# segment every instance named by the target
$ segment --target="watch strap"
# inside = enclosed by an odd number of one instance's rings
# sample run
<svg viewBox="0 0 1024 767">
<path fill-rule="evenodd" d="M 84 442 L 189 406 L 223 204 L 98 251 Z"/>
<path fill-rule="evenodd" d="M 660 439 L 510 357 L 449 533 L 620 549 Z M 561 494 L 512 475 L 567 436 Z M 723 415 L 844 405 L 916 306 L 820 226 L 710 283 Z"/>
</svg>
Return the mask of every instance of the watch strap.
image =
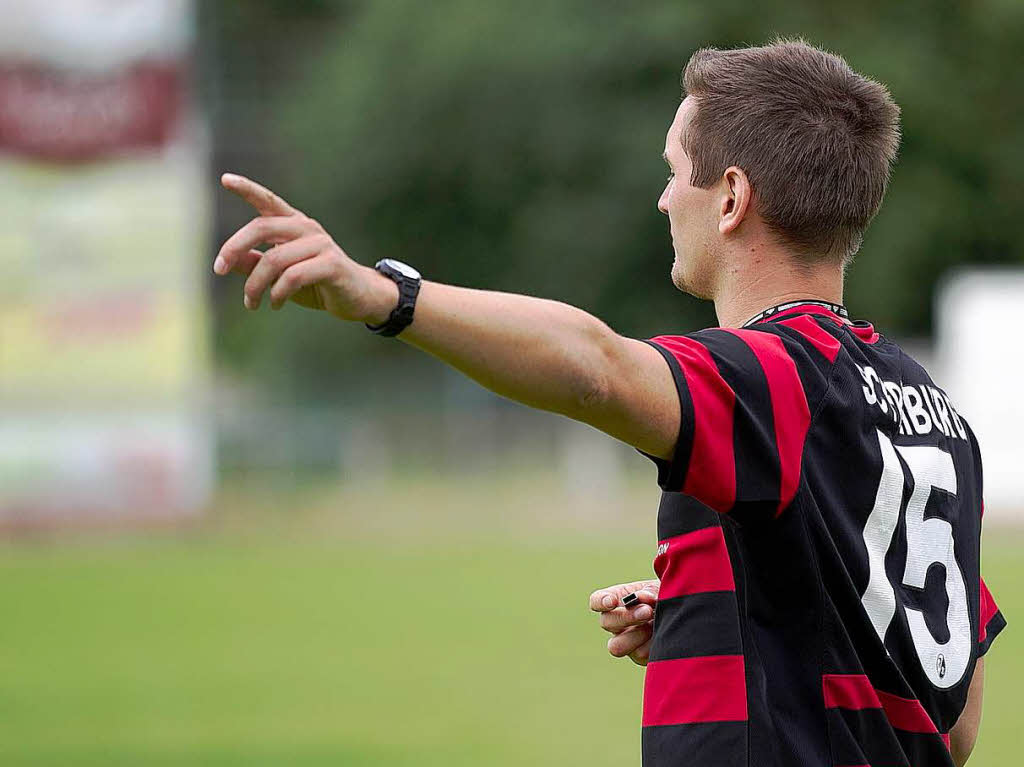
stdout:
<svg viewBox="0 0 1024 767">
<path fill-rule="evenodd" d="M 413 279 L 379 261 L 375 268 L 380 272 L 395 281 L 399 289 L 399 298 L 398 303 L 385 322 L 379 325 L 372 325 L 364 323 L 368 329 L 376 334 L 386 337 L 394 337 L 411 324 L 413 320 L 415 305 L 421 285 L 421 278 Z"/>
</svg>

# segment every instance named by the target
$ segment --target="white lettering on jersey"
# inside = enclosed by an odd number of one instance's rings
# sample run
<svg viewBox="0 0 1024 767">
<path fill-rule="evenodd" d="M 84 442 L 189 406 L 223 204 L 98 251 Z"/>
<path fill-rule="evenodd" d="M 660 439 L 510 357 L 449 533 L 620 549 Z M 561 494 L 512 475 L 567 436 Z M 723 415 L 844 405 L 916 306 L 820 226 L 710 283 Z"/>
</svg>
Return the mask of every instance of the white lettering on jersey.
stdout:
<svg viewBox="0 0 1024 767">
<path fill-rule="evenodd" d="M 965 580 L 957 560 L 952 527 L 949 521 L 938 517 L 925 518 L 925 507 L 934 488 L 953 495 L 957 494 L 957 480 L 953 460 L 949 453 L 930 445 L 896 447 L 907 465 L 914 480 L 914 489 L 906 508 L 907 556 L 903 584 L 918 589 L 924 589 L 929 568 L 936 563 L 944 566 L 947 599 L 946 624 L 950 633 L 946 642 L 938 642 L 927 626 L 922 612 L 907 606 L 905 610 L 911 634 L 925 674 L 935 686 L 944 689 L 954 686 L 963 678 L 971 659 L 972 635 Z"/>
<path fill-rule="evenodd" d="M 863 535 L 868 557 L 869 575 L 868 585 L 862 597 L 862 603 L 877 634 L 883 642 L 896 610 L 896 594 L 886 574 L 885 559 L 898 523 L 904 484 L 904 474 L 891 441 L 877 431 L 882 460 L 882 473 L 873 508 L 866 522 Z"/>
<path fill-rule="evenodd" d="M 880 431 L 876 431 L 882 459 L 882 472 L 874 504 L 862 533 L 868 558 L 869 580 L 862 597 L 862 604 L 882 644 L 896 613 L 897 602 L 902 604 L 914 646 L 923 671 L 931 683 L 942 690 L 953 687 L 964 678 L 971 659 L 972 633 L 965 580 L 957 558 L 951 522 L 941 518 L 924 516 L 927 503 L 934 489 L 957 495 L 957 481 L 954 463 L 949 453 L 934 445 L 896 446 Z M 945 572 L 944 585 L 947 600 L 945 618 L 950 637 L 944 642 L 939 642 L 928 627 L 923 613 L 897 598 L 897 589 L 905 586 L 920 590 L 925 588 L 928 571 L 935 564 L 941 564 Z M 907 552 L 902 576 L 891 582 L 885 568 L 885 562 L 902 511 L 905 516 Z M 896 453 L 905 461 L 913 483 L 913 490 L 905 508 L 901 509 L 905 474 Z"/>
<path fill-rule="evenodd" d="M 864 383 L 862 390 L 867 404 L 878 407 L 882 413 L 890 417 L 901 435 L 925 435 L 934 431 L 951 438 L 967 439 L 967 434 L 963 421 L 952 405 L 947 395 L 935 387 L 925 384 L 917 386 L 903 385 L 896 382 L 882 380 L 872 366 L 857 366 Z"/>
<path fill-rule="evenodd" d="M 917 388 L 912 386 L 904 386 L 904 400 L 914 432 L 919 435 L 928 434 L 932 429 L 933 423 L 925 404 L 925 399 Z"/>
</svg>

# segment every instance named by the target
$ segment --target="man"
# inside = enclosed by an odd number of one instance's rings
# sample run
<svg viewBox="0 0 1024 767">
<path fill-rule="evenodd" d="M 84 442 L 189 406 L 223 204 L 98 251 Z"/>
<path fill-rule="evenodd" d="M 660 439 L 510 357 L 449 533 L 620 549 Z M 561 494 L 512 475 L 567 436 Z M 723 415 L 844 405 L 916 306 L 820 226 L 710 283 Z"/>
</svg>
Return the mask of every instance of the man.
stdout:
<svg viewBox="0 0 1024 767">
<path fill-rule="evenodd" d="M 559 302 L 424 282 L 412 267 L 385 259 L 374 269 L 355 263 L 318 224 L 249 179 L 227 174 L 221 181 L 261 213 L 226 242 L 214 263 L 217 274 L 245 273 L 244 305 L 255 310 L 266 292 L 274 309 L 291 300 L 400 339 L 436 356 L 501 395 L 580 420 L 632 445 L 656 462 L 661 495 L 656 581 L 597 591 L 590 602 L 614 636 L 609 649 L 646 665 L 643 719 L 643 762 L 648 765 L 962 765 L 974 744 L 980 715 L 983 654 L 1004 623 L 980 578 L 981 466 L 977 443 L 964 418 L 920 366 L 865 322 L 851 322 L 842 304 L 843 274 L 883 196 L 899 140 L 898 109 L 883 86 L 853 72 L 842 59 L 799 42 L 782 41 L 760 48 L 697 51 L 685 68 L 685 96 L 666 135 L 664 155 L 672 173 L 657 207 L 668 216 L 675 254 L 671 279 L 680 290 L 714 301 L 721 328 L 642 341 L 621 337 L 593 316 Z M 640 590 L 640 606 L 621 606 L 622 596 Z"/>
</svg>

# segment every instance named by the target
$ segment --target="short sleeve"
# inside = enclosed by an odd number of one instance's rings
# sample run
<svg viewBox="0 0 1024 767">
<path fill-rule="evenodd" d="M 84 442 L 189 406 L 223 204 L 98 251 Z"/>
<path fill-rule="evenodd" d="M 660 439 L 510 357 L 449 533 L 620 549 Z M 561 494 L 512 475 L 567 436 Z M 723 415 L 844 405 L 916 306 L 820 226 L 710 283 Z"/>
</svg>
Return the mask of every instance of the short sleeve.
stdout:
<svg viewBox="0 0 1024 767">
<path fill-rule="evenodd" d="M 799 486 L 803 449 L 814 411 L 822 399 L 841 343 L 809 317 L 800 317 L 806 323 L 769 324 L 756 329 L 713 329 L 682 336 L 657 336 L 646 341 L 661 353 L 671 370 L 679 394 L 681 418 L 678 441 L 672 459 L 668 461 L 647 455 L 658 467 L 658 484 L 664 491 L 686 493 L 716 511 L 748 516 L 777 516 L 794 500 Z"/>
<path fill-rule="evenodd" d="M 978 647 L 978 657 L 984 656 L 996 637 L 1005 627 L 1007 623 L 985 582 L 982 577 L 980 584 L 980 611 Z"/>
</svg>

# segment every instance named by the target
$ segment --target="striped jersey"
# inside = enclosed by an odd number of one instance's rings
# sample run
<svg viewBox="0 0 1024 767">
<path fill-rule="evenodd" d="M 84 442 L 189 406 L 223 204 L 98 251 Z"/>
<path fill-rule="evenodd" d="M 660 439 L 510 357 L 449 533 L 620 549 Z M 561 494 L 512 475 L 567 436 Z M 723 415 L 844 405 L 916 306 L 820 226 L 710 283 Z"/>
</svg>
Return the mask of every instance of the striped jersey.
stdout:
<svg viewBox="0 0 1024 767">
<path fill-rule="evenodd" d="M 975 665 L 1005 623 L 980 575 L 982 468 L 977 441 L 967 422 L 920 364 L 865 322 L 849 322 L 842 307 L 805 302 L 773 309 L 741 329 L 716 329 L 649 339 L 671 368 L 682 410 L 678 442 L 671 460 L 655 459 L 661 490 L 655 571 L 661 583 L 644 686 L 642 745 L 645 767 L 950 767 L 948 734 L 964 708 Z"/>
</svg>

